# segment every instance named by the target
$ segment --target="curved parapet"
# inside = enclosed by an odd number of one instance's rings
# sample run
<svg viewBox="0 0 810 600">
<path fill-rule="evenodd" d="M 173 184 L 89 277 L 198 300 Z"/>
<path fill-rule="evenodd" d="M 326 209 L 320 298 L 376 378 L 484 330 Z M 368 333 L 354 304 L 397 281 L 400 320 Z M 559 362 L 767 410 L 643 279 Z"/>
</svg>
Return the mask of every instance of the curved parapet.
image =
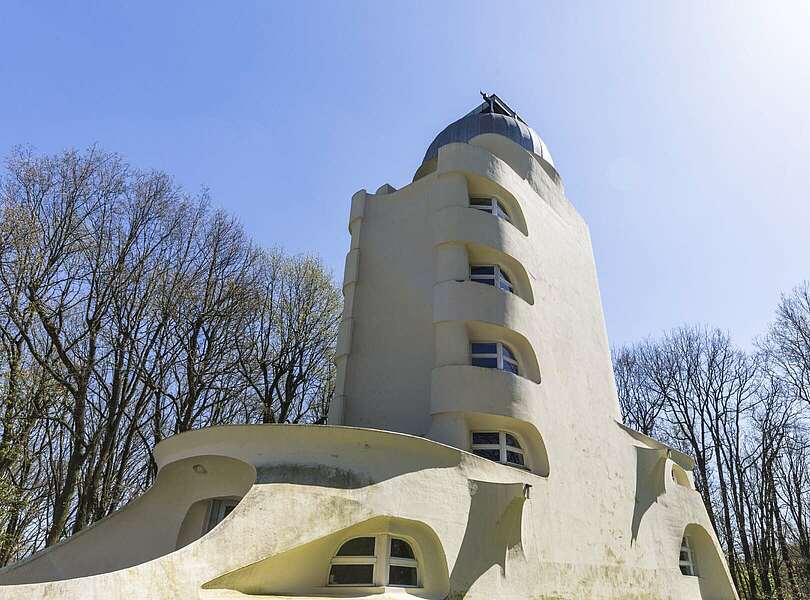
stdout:
<svg viewBox="0 0 810 600">
<path fill-rule="evenodd" d="M 516 377 L 507 372 L 490 370 L 468 365 L 452 365 L 435 368 L 433 372 L 431 392 L 431 414 L 469 411 L 503 416 L 534 423 L 538 422 L 540 413 L 538 408 L 542 401 L 541 387 L 524 378 Z"/>
<path fill-rule="evenodd" d="M 86 562 L 98 564 L 93 575 L 72 567 L 70 556 L 54 547 L 27 561 L 50 576 L 13 576 L 14 568 L 0 572 L 1 597 L 10 600 L 57 598 L 113 600 L 139 596 L 153 600 L 216 597 L 215 589 L 247 592 L 256 580 L 251 565 L 261 565 L 257 573 L 276 575 L 262 579 L 267 591 L 310 597 L 341 596 L 340 589 L 327 588 L 331 544 L 323 556 L 313 550 L 350 532 L 373 526 L 376 533 L 413 539 L 419 553 L 424 585 L 409 595 L 438 600 L 446 596 L 453 583 L 446 573 L 454 568 L 469 525 L 454 516 L 469 511 L 471 475 L 520 495 L 533 476 L 491 463 L 474 455 L 415 436 L 365 429 L 322 426 L 257 425 L 219 427 L 185 433 L 160 442 L 154 453 L 160 469 L 157 484 L 139 501 L 60 545 Z M 234 495 L 243 496 L 237 507 L 214 528 L 192 541 L 179 534 L 198 499 Z M 289 564 L 276 558 L 298 553 L 311 559 L 303 567 L 309 579 L 292 581 Z M 140 539 L 154 541 L 152 548 L 137 559 L 121 560 Z M 223 485 L 241 477 L 243 490 Z M 500 515 L 492 514 L 482 526 L 496 523 Z M 95 535 L 94 543 L 84 544 L 83 539 Z M 420 497 L 413 497 L 412 489 L 420 489 Z M 440 506 L 434 501 L 439 495 L 444 499 Z"/>
<path fill-rule="evenodd" d="M 0 571 L 0 584 L 41 582 L 82 577 L 119 570 L 149 561 L 168 554 L 189 542 L 202 536 L 207 515 L 207 500 L 217 498 L 242 498 L 255 482 L 256 470 L 252 464 L 218 453 L 202 452 L 166 465 L 160 470 L 153 486 L 144 494 L 113 514 L 56 545 L 39 552 Z"/>
<path fill-rule="evenodd" d="M 479 337 L 490 335 L 512 339 L 523 359 L 525 376 L 539 383 L 541 369 L 538 357 L 538 349 L 542 344 L 539 333 L 535 326 L 534 309 L 516 294 L 508 293 L 495 287 L 468 281 L 466 282 L 441 282 L 434 287 L 434 323 L 449 321 L 457 321 L 469 323 L 470 333 L 478 333 L 477 329 L 481 330 Z M 495 332 L 487 334 L 485 324 L 508 330 L 503 333 Z M 482 323 L 477 328 L 475 323 Z"/>
<path fill-rule="evenodd" d="M 563 194 L 561 186 L 535 161 L 515 161 L 523 150 L 508 139 L 501 142 L 517 152 L 493 153 L 494 147 L 486 147 L 482 144 L 464 144 L 456 143 L 443 146 L 440 150 L 436 171 L 439 175 L 456 172 L 463 173 L 469 179 L 481 178 L 506 190 L 514 197 L 530 199 L 546 203 L 561 219 L 569 225 L 585 229 L 585 222 Z"/>
</svg>

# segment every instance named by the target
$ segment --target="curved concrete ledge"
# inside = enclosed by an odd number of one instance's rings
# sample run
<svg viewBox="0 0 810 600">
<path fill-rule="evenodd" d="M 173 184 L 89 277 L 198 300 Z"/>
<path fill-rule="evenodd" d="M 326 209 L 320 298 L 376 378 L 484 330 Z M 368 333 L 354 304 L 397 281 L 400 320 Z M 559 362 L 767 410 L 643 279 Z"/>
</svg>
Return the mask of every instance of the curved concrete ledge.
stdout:
<svg viewBox="0 0 810 600">
<path fill-rule="evenodd" d="M 345 259 L 343 287 L 344 290 L 349 285 L 357 281 L 359 266 L 359 249 L 352 249 L 347 254 Z"/>
<path fill-rule="evenodd" d="M 540 165 L 551 180 L 562 190 L 562 181 L 549 152 L 544 142 L 542 142 L 543 154 L 529 151 L 513 141 L 497 134 L 485 133 L 469 139 L 470 144 L 483 147 L 509 164 L 517 173 L 526 178 L 531 172 L 535 162 Z"/>
<path fill-rule="evenodd" d="M 365 212 L 365 205 L 368 194 L 366 190 L 362 189 L 352 195 L 349 222 L 349 231 L 352 232 L 352 225 L 358 220 L 362 220 Z"/>
<path fill-rule="evenodd" d="M 463 518 L 470 505 L 470 476 L 497 487 L 504 485 L 521 489 L 533 476 L 421 437 L 382 431 L 347 427 L 292 425 L 225 426 L 187 432 L 162 441 L 154 451 L 159 467 L 158 483 L 144 496 L 169 494 L 140 515 L 139 523 L 129 523 L 127 533 L 117 533 L 111 525 L 117 516 L 134 512 L 126 509 L 63 543 L 61 547 L 82 553 L 81 560 L 91 564 L 113 555 L 123 539 L 135 543 L 132 533 L 142 526 L 145 539 L 163 536 L 174 543 L 178 529 L 168 526 L 162 511 L 166 504 L 179 506 L 177 513 L 181 518 L 200 495 L 194 477 L 214 483 L 228 476 L 213 468 L 220 463 L 242 465 L 250 475 L 245 486 L 249 488 L 234 511 L 209 533 L 179 549 L 131 566 L 122 565 L 116 570 L 88 576 L 60 571 L 50 549 L 27 562 L 56 575 L 44 583 L 15 583 L 10 577 L 0 577 L 0 596 L 10 600 L 43 600 L 47 598 L 121 600 L 135 596 L 153 599 L 197 599 L 201 586 L 221 576 L 377 517 L 416 521 L 442 535 L 442 550 L 454 561 L 466 543 L 470 528 L 480 526 Z M 106 543 L 83 546 L 77 542 L 95 530 Z M 204 493 L 206 497 L 235 495 L 217 487 Z M 203 476 L 194 467 L 198 462 L 207 468 Z M 485 525 L 497 522 L 497 515 L 490 515 Z M 445 498 L 446 504 L 436 505 L 436 497 Z M 420 489 L 420 497 L 413 497 L 413 489 Z"/>
<path fill-rule="evenodd" d="M 243 461 L 220 455 L 203 452 L 199 455 L 179 460 L 160 469 L 155 483 L 144 494 L 116 512 L 54 546 L 45 549 L 0 571 L 0 582 L 4 584 L 41 582 L 82 577 L 111 572 L 147 562 L 174 552 L 177 548 L 178 538 L 190 507 L 199 501 L 220 497 L 243 497 L 256 480 L 256 469 Z M 200 464 L 206 469 L 204 474 L 197 473 L 193 467 Z M 200 537 L 203 525 L 201 521 L 196 537 Z"/>
<path fill-rule="evenodd" d="M 443 146 L 439 151 L 439 158 L 436 172 L 440 174 L 452 172 L 459 172 L 484 178 L 496 183 L 524 203 L 533 198 L 543 201 L 566 223 L 579 229 L 586 230 L 587 226 L 576 210 L 564 196 L 560 185 L 552 179 L 540 163 L 533 160 L 519 164 L 514 162 L 510 164 L 487 148 L 474 144 L 454 143 Z M 504 144 L 514 143 L 507 140 L 503 140 Z M 531 154 L 520 148 L 527 156 Z"/>
<path fill-rule="evenodd" d="M 434 285 L 434 323 L 449 321 L 464 322 L 467 328 L 470 341 L 479 340 L 503 341 L 510 344 L 517 355 L 521 375 L 537 383 L 541 382 L 541 364 L 538 357 L 542 342 L 540 335 L 537 330 L 533 307 L 517 296 L 494 287 L 471 281 L 459 282 L 447 281 Z"/>
<path fill-rule="evenodd" d="M 434 235 L 434 245 L 453 242 L 470 243 L 495 249 L 520 264 L 534 279 L 535 275 L 527 267 L 532 264 L 533 251 L 528 238 L 511 224 L 474 208 L 454 206 L 437 211 L 432 217 L 432 223 Z"/>
<path fill-rule="evenodd" d="M 433 323 L 445 321 L 477 321 L 494 324 L 517 332 L 525 337 L 534 345 L 540 344 L 539 334 L 534 326 L 534 308 L 517 295 L 495 287 L 473 281 L 446 281 L 434 285 Z"/>
<path fill-rule="evenodd" d="M 543 401 L 541 387 L 526 379 L 507 372 L 466 365 L 449 365 L 435 368 L 432 373 L 431 396 L 431 414 L 447 412 L 478 412 L 509 417 L 539 425 L 538 407 Z"/>
</svg>

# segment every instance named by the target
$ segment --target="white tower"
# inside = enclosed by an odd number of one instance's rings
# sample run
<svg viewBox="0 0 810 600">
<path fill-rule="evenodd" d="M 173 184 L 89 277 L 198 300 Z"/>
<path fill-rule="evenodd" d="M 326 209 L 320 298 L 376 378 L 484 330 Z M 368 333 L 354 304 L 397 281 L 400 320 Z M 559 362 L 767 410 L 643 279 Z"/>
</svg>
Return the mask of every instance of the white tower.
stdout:
<svg viewBox="0 0 810 600">
<path fill-rule="evenodd" d="M 593 446 L 619 416 L 596 273 L 587 226 L 564 196 L 562 184 L 544 142 L 502 101 L 494 94 L 464 117 L 448 126 L 430 145 L 412 184 L 397 191 L 386 185 L 373 194 L 361 191 L 353 196 L 349 228 L 352 240 L 344 278 L 345 312 L 338 353 L 339 383 L 329 423 L 385 429 L 421 435 L 464 449 L 472 449 L 474 431 L 504 431 L 520 441 L 527 467 L 540 474 L 549 473 L 547 447 Z"/>
<path fill-rule="evenodd" d="M 325 598 L 455 600 L 737 600 L 715 533 L 690 474 L 692 459 L 621 424 L 588 228 L 566 198 L 548 150 L 537 135 L 497 96 L 486 96 L 483 104 L 442 131 L 430 146 L 413 182 L 399 191 L 386 184 L 372 194 L 360 190 L 351 200 L 351 243 L 344 276 L 345 309 L 337 352 L 338 379 L 328 426 L 278 425 L 223 426 L 187 432 L 162 441 L 153 452 L 160 471 L 153 487 L 122 510 L 60 544 L 0 571 L 0 595 L 3 599 L 60 598 L 71 600 L 278 598 Z"/>
</svg>

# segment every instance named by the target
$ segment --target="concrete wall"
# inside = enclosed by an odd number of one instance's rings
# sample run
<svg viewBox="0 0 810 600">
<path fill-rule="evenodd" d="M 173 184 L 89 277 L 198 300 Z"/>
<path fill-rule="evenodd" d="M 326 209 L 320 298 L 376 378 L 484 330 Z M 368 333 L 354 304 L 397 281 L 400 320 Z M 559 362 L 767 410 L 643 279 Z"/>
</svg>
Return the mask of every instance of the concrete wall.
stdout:
<svg viewBox="0 0 810 600">
<path fill-rule="evenodd" d="M 328 426 L 232 426 L 185 433 L 161 442 L 155 450 L 161 473 L 153 490 L 119 514 L 22 564 L 0 571 L 0 584 L 74 579 L 0 587 L 0 599 L 232 598 L 250 594 L 320 598 L 349 593 L 325 586 L 329 559 L 351 532 L 400 533 L 418 546 L 425 585 L 406 594 L 422 598 L 535 599 L 733 600 L 737 599 L 701 498 L 692 485 L 689 458 L 621 425 L 588 229 L 565 197 L 552 169 L 510 140 L 489 134 L 441 148 L 436 163 L 412 184 L 397 192 L 386 186 L 373 195 L 362 191 L 353 196 L 349 226 L 352 237 L 344 284 L 345 307 L 337 353 L 338 381 Z M 509 430 L 522 441 L 529 470 L 500 465 L 469 454 L 471 430 Z M 521 375 L 470 366 L 469 342 L 483 339 L 508 342 L 520 359 Z M 235 511 L 207 535 L 192 541 L 200 516 L 199 501 L 207 497 L 245 494 Z M 470 258 L 501 263 L 513 278 L 516 294 L 465 281 Z M 511 211 L 513 225 L 468 207 L 469 195 L 495 194 Z M 685 531 L 693 542 L 699 577 L 683 576 L 678 567 L 679 546 Z M 403 598 L 404 590 L 357 589 L 353 597 Z M 211 460 L 210 483 L 197 486 L 192 465 Z"/>
<path fill-rule="evenodd" d="M 494 463 L 460 450 L 418 437 L 374 430 L 321 426 L 258 425 L 221 427 L 189 432 L 161 442 L 155 451 L 162 475 L 150 493 L 180 498 L 183 493 L 172 481 L 195 477 L 194 464 L 214 465 L 211 457 L 228 457 L 239 471 L 255 473 L 255 481 L 232 514 L 209 533 L 179 549 L 157 538 L 148 553 L 153 559 L 123 568 L 108 561 L 113 570 L 86 577 L 28 584 L 12 582 L 50 580 L 71 561 L 63 550 L 51 549 L 29 561 L 26 577 L 15 567 L 0 572 L 0 598 L 7 600 L 86 600 L 234 598 L 248 594 L 305 597 L 403 598 L 532 599 L 587 599 L 730 600 L 736 599 L 698 493 L 671 480 L 671 462 L 665 450 L 647 445 L 614 426 L 624 443 L 622 452 L 599 461 L 614 482 L 615 497 L 602 493 L 602 506 L 585 513 L 560 503 L 564 476 L 552 470 L 548 478 Z M 326 586 L 330 559 L 346 538 L 384 531 L 410 539 L 416 548 L 423 585 L 416 589 L 337 589 Z M 154 520 L 162 520 L 160 506 L 123 530 L 115 528 L 113 519 L 97 524 L 98 543 L 83 545 L 82 535 L 71 538 L 60 547 L 91 565 L 118 555 Z M 678 567 L 678 550 L 685 531 L 693 542 L 700 577 L 682 576 Z M 596 495 L 605 484 L 582 477 L 577 487 L 582 495 Z M 228 475 L 210 468 L 202 478 L 229 479 Z M 193 504 L 194 495 L 185 496 L 186 509 Z"/>
</svg>

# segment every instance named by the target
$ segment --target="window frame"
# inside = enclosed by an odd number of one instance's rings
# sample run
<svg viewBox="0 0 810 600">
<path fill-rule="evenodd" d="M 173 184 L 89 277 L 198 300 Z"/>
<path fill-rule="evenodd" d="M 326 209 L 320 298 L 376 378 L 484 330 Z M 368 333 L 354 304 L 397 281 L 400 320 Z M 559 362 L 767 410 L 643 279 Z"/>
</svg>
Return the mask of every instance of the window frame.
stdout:
<svg viewBox="0 0 810 600">
<path fill-rule="evenodd" d="M 209 498 L 205 521 L 203 524 L 203 536 L 211 531 L 218 525 L 237 507 L 242 498 L 230 497 Z"/>
<path fill-rule="evenodd" d="M 687 535 L 683 535 L 679 552 L 679 567 L 683 576 L 698 577 L 698 573 L 695 562 L 694 552 L 689 541 L 689 537 Z M 685 551 L 687 558 L 683 560 L 682 555 Z"/>
<path fill-rule="evenodd" d="M 507 272 L 499 264 L 475 264 L 471 263 L 469 266 L 469 280 L 475 282 L 482 283 L 486 285 L 491 285 L 496 288 L 513 294 L 515 293 L 514 286 Z M 483 274 L 473 274 L 473 268 L 491 268 L 493 269 L 493 275 Z M 491 284 L 486 281 L 491 279 L 493 283 Z"/>
<path fill-rule="evenodd" d="M 527 458 L 527 453 L 524 449 L 523 441 L 520 436 L 511 431 L 501 430 L 470 430 L 470 451 L 477 456 L 488 460 L 492 460 L 478 454 L 474 450 L 499 450 L 499 460 L 493 462 L 525 470 L 530 470 Z M 489 444 L 475 443 L 474 438 L 476 434 L 498 434 L 499 438 L 498 444 Z M 521 455 L 523 459 L 523 465 L 508 461 L 508 453 L 510 452 Z M 512 437 L 519 446 L 507 445 L 506 437 L 507 435 Z"/>
<path fill-rule="evenodd" d="M 511 224 L 513 224 L 512 218 L 504 202 L 495 196 L 487 195 L 474 195 L 468 197 L 468 205 L 469 207 L 489 214 L 495 217 L 503 220 Z M 477 206 L 473 205 L 473 201 L 484 201 L 489 200 L 489 207 L 488 209 L 481 205 Z"/>
<path fill-rule="evenodd" d="M 366 533 L 368 534 L 354 535 L 342 539 L 335 549 L 329 562 L 326 580 L 326 588 L 389 588 L 420 589 L 422 585 L 422 574 L 420 566 L 418 546 L 412 539 L 406 536 L 387 533 Z M 368 565 L 373 565 L 372 583 L 353 583 L 343 584 L 330 582 L 330 577 L 333 565 Z M 345 544 L 354 539 L 367 537 L 375 539 L 375 553 L 374 557 L 364 556 L 337 556 L 338 552 Z M 412 567 L 416 569 L 416 585 L 390 584 L 390 566 Z M 414 559 L 391 557 L 391 544 L 393 539 L 400 539 L 407 543 L 414 555 Z"/>
<path fill-rule="evenodd" d="M 515 375 L 521 375 L 520 365 L 516 354 L 509 345 L 499 341 L 483 340 L 485 341 L 470 341 L 470 365 L 485 368 L 495 369 L 511 373 Z M 477 344 L 496 344 L 496 353 L 475 353 L 473 347 Z M 486 367 L 474 364 L 475 357 L 483 359 L 490 358 L 496 358 L 496 367 Z M 509 364 L 514 367 L 514 371 L 504 368 L 504 364 Z"/>
</svg>

